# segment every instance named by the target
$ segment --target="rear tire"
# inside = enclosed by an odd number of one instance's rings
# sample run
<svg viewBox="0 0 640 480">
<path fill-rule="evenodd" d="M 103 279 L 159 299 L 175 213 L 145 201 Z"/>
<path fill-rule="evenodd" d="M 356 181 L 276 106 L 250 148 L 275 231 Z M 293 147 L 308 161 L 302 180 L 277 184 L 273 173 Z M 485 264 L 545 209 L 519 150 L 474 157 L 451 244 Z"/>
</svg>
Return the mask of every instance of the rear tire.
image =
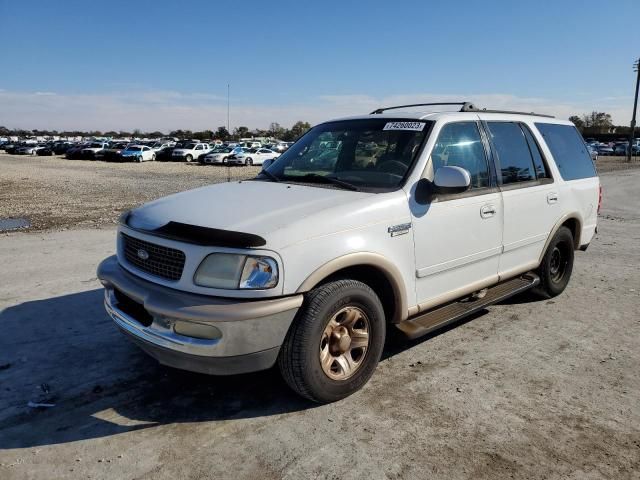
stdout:
<svg viewBox="0 0 640 480">
<path fill-rule="evenodd" d="M 338 280 L 318 287 L 307 294 L 304 305 L 291 326 L 280 352 L 278 360 L 279 368 L 284 379 L 293 390 L 304 397 L 318 403 L 329 403 L 345 398 L 360 389 L 369 379 L 375 370 L 381 356 L 385 342 L 386 324 L 383 307 L 377 295 L 367 284 L 354 280 Z"/>
<path fill-rule="evenodd" d="M 572 272 L 574 260 L 574 240 L 572 234 L 568 227 L 560 227 L 552 239 L 545 253 L 540 266 L 536 272 L 540 278 L 540 283 L 536 290 L 550 297 L 554 297 L 562 293 L 565 289 L 569 282 Z"/>
</svg>

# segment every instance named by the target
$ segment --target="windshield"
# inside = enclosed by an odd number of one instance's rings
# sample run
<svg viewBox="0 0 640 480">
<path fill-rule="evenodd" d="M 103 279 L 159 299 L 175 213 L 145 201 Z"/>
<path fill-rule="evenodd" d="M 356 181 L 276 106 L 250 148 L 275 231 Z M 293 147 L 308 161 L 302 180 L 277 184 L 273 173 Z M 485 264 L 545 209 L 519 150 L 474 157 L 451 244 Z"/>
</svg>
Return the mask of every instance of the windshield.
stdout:
<svg viewBox="0 0 640 480">
<path fill-rule="evenodd" d="M 136 146 L 133 146 L 126 149 L 129 151 L 141 151 L 141 147 Z"/>
<path fill-rule="evenodd" d="M 327 123 L 314 127 L 275 161 L 268 169 L 269 173 L 283 181 L 313 183 L 320 180 L 319 176 L 327 177 L 343 181 L 360 188 L 395 188 L 399 186 L 410 169 L 433 122 L 410 120 L 381 118 L 382 119 L 349 120 Z"/>
</svg>

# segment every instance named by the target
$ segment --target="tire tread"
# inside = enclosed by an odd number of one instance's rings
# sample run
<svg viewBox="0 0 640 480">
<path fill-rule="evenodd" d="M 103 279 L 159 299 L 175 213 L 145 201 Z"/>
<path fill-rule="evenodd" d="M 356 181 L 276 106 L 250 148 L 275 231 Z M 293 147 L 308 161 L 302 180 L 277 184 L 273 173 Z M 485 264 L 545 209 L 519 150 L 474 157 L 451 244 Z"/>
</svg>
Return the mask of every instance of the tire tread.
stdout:
<svg viewBox="0 0 640 480">
<path fill-rule="evenodd" d="M 317 316 L 322 306 L 342 291 L 352 288 L 359 288 L 367 291 L 377 299 L 375 292 L 366 284 L 357 280 L 345 279 L 325 284 L 309 292 L 306 296 L 303 308 L 294 321 L 281 348 L 278 361 L 281 373 L 286 383 L 295 391 L 307 399 L 317 402 L 323 401 L 314 395 L 310 386 L 304 378 L 304 366 L 303 362 L 304 350 L 311 341 L 312 324 L 317 321 Z M 356 389 L 362 386 L 358 385 Z"/>
</svg>

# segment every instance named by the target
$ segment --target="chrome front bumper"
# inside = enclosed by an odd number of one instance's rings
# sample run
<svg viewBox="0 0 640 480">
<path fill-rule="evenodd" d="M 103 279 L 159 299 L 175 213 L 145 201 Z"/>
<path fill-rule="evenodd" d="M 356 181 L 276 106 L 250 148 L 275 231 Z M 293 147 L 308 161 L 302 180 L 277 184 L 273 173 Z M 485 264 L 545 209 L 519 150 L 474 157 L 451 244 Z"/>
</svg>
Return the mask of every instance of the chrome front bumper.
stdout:
<svg viewBox="0 0 640 480">
<path fill-rule="evenodd" d="M 145 351 L 164 364 L 178 368 L 217 375 L 242 373 L 270 368 L 274 364 L 289 327 L 302 303 L 302 295 L 253 301 L 212 297 L 179 291 L 144 280 L 121 268 L 115 256 L 104 260 L 98 268 L 97 276 L 105 287 L 105 308 L 118 327 Z M 116 290 L 145 310 L 151 321 L 145 321 L 126 311 L 117 299 Z M 183 334 L 186 331 L 197 331 L 200 338 Z"/>
</svg>

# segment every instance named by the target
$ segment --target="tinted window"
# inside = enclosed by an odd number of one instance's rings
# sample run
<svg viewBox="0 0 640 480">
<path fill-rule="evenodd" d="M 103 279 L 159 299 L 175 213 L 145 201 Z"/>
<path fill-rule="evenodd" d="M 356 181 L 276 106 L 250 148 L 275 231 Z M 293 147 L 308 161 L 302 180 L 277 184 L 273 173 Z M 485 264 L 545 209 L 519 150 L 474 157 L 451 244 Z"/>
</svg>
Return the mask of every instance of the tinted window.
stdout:
<svg viewBox="0 0 640 480">
<path fill-rule="evenodd" d="M 536 126 L 542 135 L 551 152 L 562 177 L 566 180 L 573 180 L 597 176 L 591 157 L 583 140 L 576 128 L 570 125 L 535 123 Z"/>
<path fill-rule="evenodd" d="M 498 175 L 501 184 L 505 185 L 510 184 L 535 180 L 536 176 L 534 172 L 532 156 L 524 134 L 521 128 L 517 123 L 509 122 L 487 122 L 492 142 L 497 153 L 499 166 Z"/>
<path fill-rule="evenodd" d="M 332 122 L 319 125 L 309 131 L 269 167 L 268 171 L 282 180 L 292 182 L 317 183 L 327 185 L 333 183 L 330 179 L 346 182 L 357 187 L 377 189 L 397 188 L 410 170 L 431 125 L 429 121 L 381 118 L 372 118 L 364 120 L 349 120 Z"/>
<path fill-rule="evenodd" d="M 530 131 L 525 125 L 521 125 L 523 131 L 525 135 L 533 160 L 536 175 L 538 179 L 543 178 L 549 178 L 551 177 L 548 172 L 541 153 L 537 144 Z"/>
<path fill-rule="evenodd" d="M 476 122 L 459 122 L 445 125 L 441 130 L 431 156 L 434 175 L 441 166 L 456 166 L 464 168 L 471 174 L 471 188 L 481 188 L 489 186 L 489 175 L 488 164 L 478 128 Z"/>
</svg>

